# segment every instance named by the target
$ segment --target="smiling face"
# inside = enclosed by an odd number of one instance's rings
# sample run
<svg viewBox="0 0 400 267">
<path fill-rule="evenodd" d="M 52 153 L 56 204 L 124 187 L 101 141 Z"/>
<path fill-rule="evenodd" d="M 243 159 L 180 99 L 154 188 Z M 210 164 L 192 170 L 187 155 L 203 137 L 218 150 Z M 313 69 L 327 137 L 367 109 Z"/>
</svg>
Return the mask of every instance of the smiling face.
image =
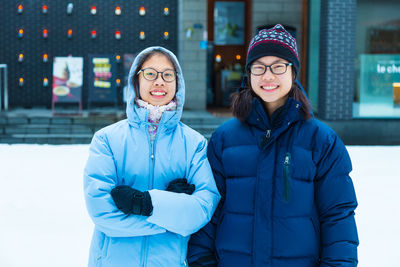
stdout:
<svg viewBox="0 0 400 267">
<path fill-rule="evenodd" d="M 144 78 L 142 70 L 139 74 L 139 86 L 140 98 L 144 101 L 150 104 L 158 106 L 165 105 L 169 103 L 174 97 L 176 92 L 176 81 L 169 82 L 165 82 L 162 77 L 162 73 L 158 73 L 157 79 L 150 81 Z M 165 55 L 158 53 L 156 53 L 146 60 L 142 65 L 141 69 L 151 68 L 158 72 L 163 72 L 167 70 L 171 70 L 175 71 L 173 65 Z"/>
<path fill-rule="evenodd" d="M 292 85 L 292 66 L 288 66 L 286 72 L 278 75 L 271 72 L 270 68 L 267 69 L 265 73 L 259 76 L 254 75 L 250 73 L 251 79 L 250 79 L 252 90 L 263 100 L 263 104 L 269 116 L 278 108 L 285 104 L 288 97 L 288 94 L 291 89 Z M 260 64 L 263 65 L 271 65 L 277 63 L 289 63 L 288 61 L 274 56 L 264 56 L 254 61 L 252 65 Z"/>
</svg>

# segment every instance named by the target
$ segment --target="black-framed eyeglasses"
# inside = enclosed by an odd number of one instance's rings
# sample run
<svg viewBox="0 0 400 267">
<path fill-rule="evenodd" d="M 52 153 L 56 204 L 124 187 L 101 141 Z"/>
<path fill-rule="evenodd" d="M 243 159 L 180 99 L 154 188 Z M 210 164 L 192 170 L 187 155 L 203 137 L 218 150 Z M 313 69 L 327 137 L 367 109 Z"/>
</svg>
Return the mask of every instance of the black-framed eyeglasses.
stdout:
<svg viewBox="0 0 400 267">
<path fill-rule="evenodd" d="M 257 63 L 250 66 L 250 73 L 256 76 L 259 76 L 265 74 L 268 68 L 270 68 L 270 70 L 273 74 L 277 74 L 278 75 L 283 74 L 287 71 L 287 67 L 294 65 L 291 63 L 275 63 L 271 65 L 266 65 L 258 63 Z"/>
<path fill-rule="evenodd" d="M 141 71 L 143 73 L 143 77 L 147 80 L 152 81 L 156 80 L 158 78 L 158 74 L 161 74 L 162 79 L 166 82 L 173 82 L 176 78 L 177 73 L 173 70 L 168 69 L 162 72 L 159 72 L 152 68 L 147 68 L 139 70 L 137 74 L 139 75 Z"/>
</svg>

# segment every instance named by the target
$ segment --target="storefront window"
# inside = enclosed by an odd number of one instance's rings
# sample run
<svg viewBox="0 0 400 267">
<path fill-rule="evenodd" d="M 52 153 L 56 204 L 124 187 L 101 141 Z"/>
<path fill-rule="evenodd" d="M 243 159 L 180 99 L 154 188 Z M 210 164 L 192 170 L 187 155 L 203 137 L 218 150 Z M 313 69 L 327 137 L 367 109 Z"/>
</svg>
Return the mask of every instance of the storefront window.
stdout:
<svg viewBox="0 0 400 267">
<path fill-rule="evenodd" d="M 400 118 L 400 11 L 400 1 L 396 0 L 383 0 L 379 1 L 367 0 L 358 0 L 357 5 L 356 46 L 356 81 L 353 113 L 354 117 L 370 117 L 381 118 L 396 117 Z"/>
</svg>

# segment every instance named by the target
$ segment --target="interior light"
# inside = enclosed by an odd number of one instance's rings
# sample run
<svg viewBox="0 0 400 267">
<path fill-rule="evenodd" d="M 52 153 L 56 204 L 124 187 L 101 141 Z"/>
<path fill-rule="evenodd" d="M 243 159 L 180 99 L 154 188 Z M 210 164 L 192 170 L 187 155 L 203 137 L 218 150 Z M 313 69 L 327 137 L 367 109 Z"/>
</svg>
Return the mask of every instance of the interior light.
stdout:
<svg viewBox="0 0 400 267">
<path fill-rule="evenodd" d="M 237 54 L 236 56 L 236 60 L 241 60 L 241 55 Z"/>
</svg>

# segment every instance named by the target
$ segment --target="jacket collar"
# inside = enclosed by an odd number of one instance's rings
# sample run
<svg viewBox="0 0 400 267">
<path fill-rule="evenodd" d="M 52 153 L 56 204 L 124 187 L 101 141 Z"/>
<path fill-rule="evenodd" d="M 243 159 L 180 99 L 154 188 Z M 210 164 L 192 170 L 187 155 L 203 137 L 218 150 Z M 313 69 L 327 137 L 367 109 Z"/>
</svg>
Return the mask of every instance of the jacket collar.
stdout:
<svg viewBox="0 0 400 267">
<path fill-rule="evenodd" d="M 277 131 L 284 130 L 291 124 L 299 120 L 304 119 L 300 112 L 300 110 L 302 103 L 290 97 L 288 99 L 284 105 L 276 110 L 272 115 L 271 118 L 269 118 L 262 104 L 261 100 L 257 97 L 254 97 L 252 104 L 252 109 L 248 118 L 247 117 L 247 122 L 252 125 L 264 131 L 269 130 Z"/>
</svg>

